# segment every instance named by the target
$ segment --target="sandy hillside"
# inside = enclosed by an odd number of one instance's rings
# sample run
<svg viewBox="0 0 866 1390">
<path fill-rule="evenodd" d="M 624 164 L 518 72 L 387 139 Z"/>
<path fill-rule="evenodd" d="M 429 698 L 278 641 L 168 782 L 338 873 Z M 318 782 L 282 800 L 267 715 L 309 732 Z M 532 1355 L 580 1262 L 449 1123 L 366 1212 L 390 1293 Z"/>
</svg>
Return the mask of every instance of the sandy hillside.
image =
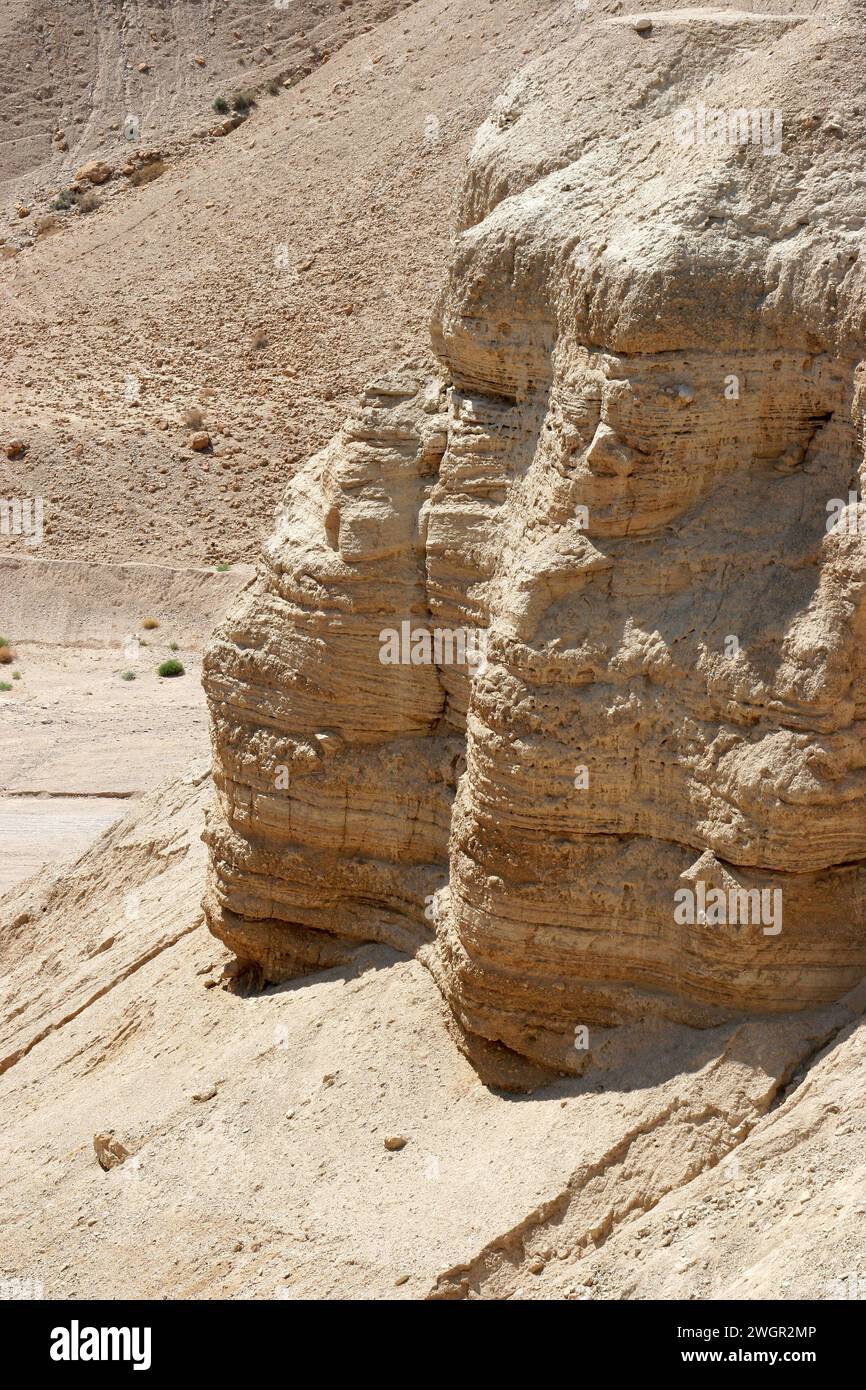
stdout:
<svg viewBox="0 0 866 1390">
<path fill-rule="evenodd" d="M 424 966 L 381 947 L 362 948 L 350 964 L 244 999 L 218 984 L 227 955 L 203 928 L 199 907 L 205 859 L 198 828 L 210 788 L 202 766 L 153 793 L 62 877 L 49 872 L 5 898 L 0 919 L 0 968 L 8 1007 L 0 1025 L 4 1114 L 0 1269 L 44 1279 L 46 1297 L 343 1298 L 845 1297 L 836 1283 L 859 1271 L 866 1216 L 862 1193 L 862 997 L 794 1018 L 697 1030 L 661 1025 L 613 1031 L 586 1077 L 554 1081 L 529 1096 L 506 1096 L 486 1088 L 452 1043 L 436 988 Z M 130 1156 L 105 1172 L 96 1160 L 93 1137 L 111 1130 Z"/>
<path fill-rule="evenodd" d="M 390 19 L 361 27 L 308 75 L 271 96 L 265 87 L 250 118 L 226 137 L 180 138 L 170 146 L 158 138 L 165 172 L 138 188 L 121 172 L 131 151 L 152 149 L 154 140 L 127 147 L 108 131 L 102 146 L 93 133 L 70 164 L 103 156 L 114 173 L 93 191 L 98 208 L 49 214 L 52 196 L 63 184 L 57 157 L 4 184 L 6 261 L 0 261 L 4 329 L 0 378 L 0 446 L 19 438 L 27 452 L 9 461 L 0 447 L 0 496 L 44 496 L 46 509 L 44 555 L 196 563 L 247 560 L 256 550 L 292 469 L 331 434 L 364 384 L 401 359 L 428 355 L 428 320 L 447 260 L 450 211 L 458 175 L 476 129 L 499 86 L 535 46 L 551 44 L 579 24 L 571 6 L 549 0 L 501 5 L 472 0 L 419 0 Z M 189 410 L 199 410 L 213 445 L 206 453 L 190 450 Z M 198 73 L 198 121 L 214 126 Z M 360 4 L 338 12 L 343 27 L 363 8 Z M 185 88 L 180 110 L 186 120 L 195 104 Z M 0 537 L 2 549 L 21 549 L 21 539 Z M 37 236 L 39 220 L 51 215 L 57 224 Z M 160 107 L 160 121 L 173 120 L 174 106 Z M 25 219 L 17 215 L 16 202 L 32 209 Z M 207 95 L 221 87 L 214 76 L 207 81 Z"/>
</svg>

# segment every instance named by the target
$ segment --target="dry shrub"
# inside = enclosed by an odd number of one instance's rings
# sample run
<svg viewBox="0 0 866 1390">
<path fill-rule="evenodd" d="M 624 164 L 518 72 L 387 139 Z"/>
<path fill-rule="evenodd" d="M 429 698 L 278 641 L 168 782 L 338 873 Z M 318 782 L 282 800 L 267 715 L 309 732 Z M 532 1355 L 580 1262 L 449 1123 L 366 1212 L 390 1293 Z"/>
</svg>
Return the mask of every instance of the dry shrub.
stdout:
<svg viewBox="0 0 866 1390">
<path fill-rule="evenodd" d="M 188 406 L 182 413 L 181 419 L 184 426 L 190 429 L 195 430 L 201 429 L 204 423 L 204 418 L 203 413 L 199 407 L 195 406 Z"/>
<path fill-rule="evenodd" d="M 7 645 L 0 646 L 0 664 L 9 665 L 16 659 L 16 654 L 13 648 Z"/>
<path fill-rule="evenodd" d="M 142 628 L 145 630 L 153 630 L 159 628 L 159 621 L 153 618 L 145 618 L 142 623 Z"/>
</svg>

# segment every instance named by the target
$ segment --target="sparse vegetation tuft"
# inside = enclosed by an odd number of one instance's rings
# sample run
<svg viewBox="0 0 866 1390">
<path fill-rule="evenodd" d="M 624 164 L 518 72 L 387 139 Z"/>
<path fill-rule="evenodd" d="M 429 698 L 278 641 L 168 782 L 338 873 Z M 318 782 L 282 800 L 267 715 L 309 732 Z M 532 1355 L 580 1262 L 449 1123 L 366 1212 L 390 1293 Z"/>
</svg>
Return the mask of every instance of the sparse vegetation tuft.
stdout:
<svg viewBox="0 0 866 1390">
<path fill-rule="evenodd" d="M 231 568 L 230 564 L 224 562 L 216 565 L 216 572 L 228 572 Z"/>
<path fill-rule="evenodd" d="M 75 190 L 67 187 L 60 192 L 50 205 L 51 212 L 65 211 L 77 205 L 81 195 Z"/>
<path fill-rule="evenodd" d="M 130 670 L 127 670 L 121 673 L 121 679 L 125 681 L 133 681 L 137 678 L 134 672 Z"/>
<path fill-rule="evenodd" d="M 219 114 L 227 114 L 230 109 L 228 101 L 222 96 L 218 96 L 213 103 L 213 110 Z"/>
<path fill-rule="evenodd" d="M 157 674 L 161 677 L 177 677 L 185 674 L 185 669 L 182 663 L 175 659 L 168 659 L 161 664 L 157 670 Z"/>
<path fill-rule="evenodd" d="M 252 93 L 247 91 L 238 91 L 233 94 L 232 101 L 232 106 L 235 112 L 239 114 L 247 114 L 256 104 Z"/>
</svg>

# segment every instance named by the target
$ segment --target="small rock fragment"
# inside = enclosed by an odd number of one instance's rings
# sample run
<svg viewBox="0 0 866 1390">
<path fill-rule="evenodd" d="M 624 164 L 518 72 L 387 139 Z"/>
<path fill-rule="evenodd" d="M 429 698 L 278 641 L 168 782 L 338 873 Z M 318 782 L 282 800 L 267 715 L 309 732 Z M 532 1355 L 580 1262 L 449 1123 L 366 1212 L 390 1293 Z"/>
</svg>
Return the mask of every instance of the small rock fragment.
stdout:
<svg viewBox="0 0 866 1390">
<path fill-rule="evenodd" d="M 79 182 L 89 182 L 93 184 L 102 184 L 110 178 L 112 171 L 111 165 L 104 161 L 91 161 L 75 172 L 75 180 Z"/>
<path fill-rule="evenodd" d="M 129 1156 L 129 1152 L 121 1142 L 116 1139 L 114 1129 L 94 1135 L 93 1146 L 99 1165 L 104 1171 L 108 1171 L 124 1162 Z"/>
</svg>

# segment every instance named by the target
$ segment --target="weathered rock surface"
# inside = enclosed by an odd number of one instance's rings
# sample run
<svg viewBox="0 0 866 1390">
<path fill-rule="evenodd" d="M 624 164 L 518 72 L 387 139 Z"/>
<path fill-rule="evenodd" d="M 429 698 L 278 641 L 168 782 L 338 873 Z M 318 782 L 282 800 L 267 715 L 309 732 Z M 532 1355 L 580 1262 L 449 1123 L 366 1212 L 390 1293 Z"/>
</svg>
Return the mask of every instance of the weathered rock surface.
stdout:
<svg viewBox="0 0 866 1390">
<path fill-rule="evenodd" d="M 382 665 L 378 632 L 398 613 L 422 624 L 428 617 L 419 511 L 435 480 L 445 442 L 444 398 L 409 380 L 370 387 L 367 402 L 337 440 L 293 478 L 258 581 L 243 595 L 206 655 L 206 684 L 220 738 L 216 778 L 219 796 L 208 830 L 213 870 L 208 898 L 209 918 L 216 932 L 271 979 L 345 958 L 345 945 L 373 939 L 411 950 L 432 934 L 425 923 L 425 903 L 444 882 L 451 799 L 463 739 L 440 733 L 446 700 L 435 666 Z"/>
<path fill-rule="evenodd" d="M 800 1009 L 838 999 L 866 970 L 866 540 L 866 507 L 855 498 L 832 531 L 833 499 L 848 500 L 862 464 L 863 279 L 858 260 L 866 205 L 844 99 L 856 104 L 866 11 L 860 0 L 784 14 L 675 9 L 653 13 L 651 30 L 638 33 L 629 15 L 587 18 L 576 38 L 514 80 L 478 136 L 464 191 L 450 277 L 434 325 L 448 411 L 434 383 L 380 383 L 355 421 L 293 481 L 258 582 L 225 625 L 206 662 L 217 765 L 207 912 L 212 929 L 267 980 L 338 960 L 357 939 L 423 948 L 467 1043 L 496 1075 L 516 1057 L 570 1071 L 583 1066 L 574 1033 L 653 1016 L 710 1027 L 732 1015 Z M 382 664 L 381 631 L 402 626 L 487 632 L 484 663 Z M 699 106 L 765 113 L 743 143 L 681 138 L 683 113 Z M 692 891 L 697 916 L 683 918 L 683 889 Z"/>
</svg>

